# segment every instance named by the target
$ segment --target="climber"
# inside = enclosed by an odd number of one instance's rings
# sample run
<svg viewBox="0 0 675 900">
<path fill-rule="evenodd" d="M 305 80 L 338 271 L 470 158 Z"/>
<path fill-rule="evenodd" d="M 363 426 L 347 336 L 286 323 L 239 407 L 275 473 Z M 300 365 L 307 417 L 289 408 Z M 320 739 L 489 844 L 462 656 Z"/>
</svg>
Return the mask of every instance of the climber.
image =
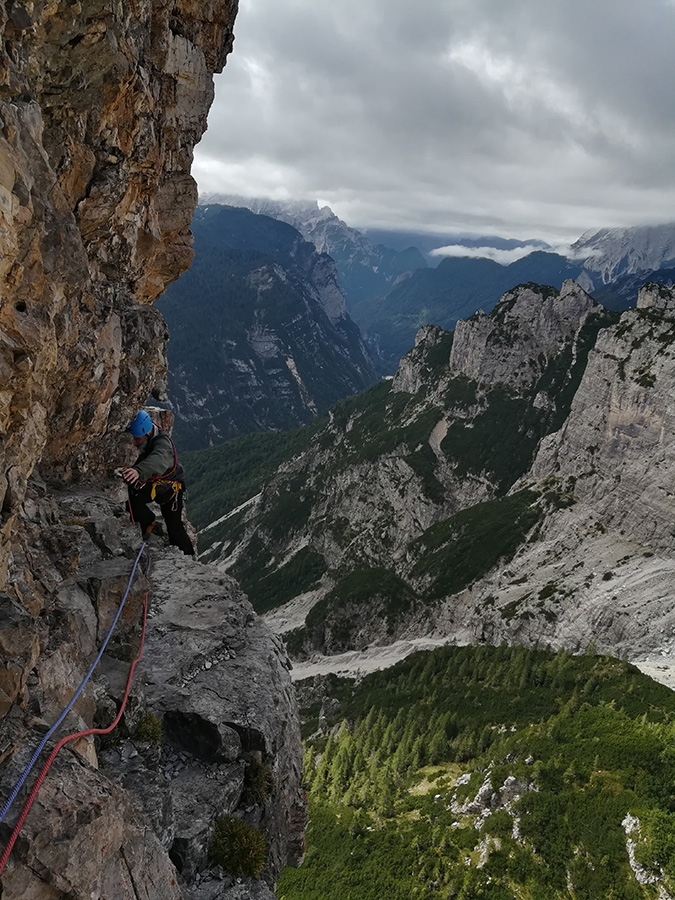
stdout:
<svg viewBox="0 0 675 900">
<path fill-rule="evenodd" d="M 141 452 L 133 466 L 126 466 L 121 469 L 121 475 L 128 487 L 130 512 L 133 520 L 139 524 L 143 538 L 147 538 L 155 525 L 155 516 L 147 504 L 154 500 L 158 503 L 164 519 L 170 544 L 177 546 L 188 556 L 195 552 L 182 520 L 183 498 L 185 487 L 184 470 L 178 461 L 175 446 L 169 435 L 153 422 L 149 414 L 141 409 L 137 414 L 127 429 L 132 433 L 134 446 Z"/>
</svg>

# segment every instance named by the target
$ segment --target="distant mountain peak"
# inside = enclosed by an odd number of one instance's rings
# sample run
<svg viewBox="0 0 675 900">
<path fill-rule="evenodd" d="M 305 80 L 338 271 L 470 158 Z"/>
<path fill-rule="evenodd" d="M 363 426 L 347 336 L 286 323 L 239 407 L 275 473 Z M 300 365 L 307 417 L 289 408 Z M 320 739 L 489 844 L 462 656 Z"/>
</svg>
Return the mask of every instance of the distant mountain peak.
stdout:
<svg viewBox="0 0 675 900">
<path fill-rule="evenodd" d="M 308 422 L 343 397 L 361 390 L 377 378 L 357 327 L 347 314 L 333 259 L 317 250 L 289 223 L 240 207 L 212 203 L 197 210 L 192 223 L 196 253 L 192 267 L 168 289 L 160 305 L 172 335 L 169 357 L 169 395 L 177 414 L 176 430 L 183 446 L 189 449 L 220 442 L 245 431 L 283 430 Z"/>
<path fill-rule="evenodd" d="M 603 284 L 607 284 L 621 276 L 654 271 L 672 265 L 675 260 L 675 222 L 660 225 L 604 228 L 584 233 L 570 248 L 577 260 L 587 254 L 584 266 L 590 273 L 599 273 Z"/>
</svg>

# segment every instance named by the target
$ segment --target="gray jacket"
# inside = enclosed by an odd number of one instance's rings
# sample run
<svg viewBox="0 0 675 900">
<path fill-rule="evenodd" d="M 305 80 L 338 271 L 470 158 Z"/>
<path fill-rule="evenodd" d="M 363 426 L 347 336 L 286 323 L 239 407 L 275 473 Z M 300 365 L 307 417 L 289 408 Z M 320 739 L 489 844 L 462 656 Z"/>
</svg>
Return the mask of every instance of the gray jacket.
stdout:
<svg viewBox="0 0 675 900">
<path fill-rule="evenodd" d="M 170 476 L 172 480 L 184 482 L 184 470 L 177 462 L 173 443 L 170 437 L 157 426 L 153 426 L 153 429 L 147 440 L 133 467 L 139 472 L 139 480 L 144 481 L 157 476 Z M 177 468 L 173 472 L 175 464 Z"/>
</svg>

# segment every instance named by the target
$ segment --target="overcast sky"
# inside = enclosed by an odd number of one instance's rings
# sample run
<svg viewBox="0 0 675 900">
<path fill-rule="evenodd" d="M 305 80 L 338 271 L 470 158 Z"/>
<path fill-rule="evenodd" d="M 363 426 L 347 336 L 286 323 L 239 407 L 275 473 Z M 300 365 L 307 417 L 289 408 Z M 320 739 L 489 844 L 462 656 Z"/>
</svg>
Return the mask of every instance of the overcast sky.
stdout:
<svg viewBox="0 0 675 900">
<path fill-rule="evenodd" d="M 665 223 L 675 220 L 675 0 L 338 0 L 240 0 L 233 53 L 216 81 L 216 99 L 210 113 L 208 130 L 196 152 L 193 172 L 202 193 L 217 191 L 283 199 L 317 199 L 353 226 L 458 232 L 563 241 L 599 227 Z"/>
</svg>

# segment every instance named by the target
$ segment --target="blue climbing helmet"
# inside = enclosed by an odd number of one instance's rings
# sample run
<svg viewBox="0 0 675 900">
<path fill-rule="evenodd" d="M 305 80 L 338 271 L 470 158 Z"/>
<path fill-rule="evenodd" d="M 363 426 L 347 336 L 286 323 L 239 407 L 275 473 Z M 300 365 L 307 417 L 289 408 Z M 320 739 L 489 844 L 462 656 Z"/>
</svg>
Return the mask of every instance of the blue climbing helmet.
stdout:
<svg viewBox="0 0 675 900">
<path fill-rule="evenodd" d="M 140 437 L 148 434 L 152 431 L 153 423 L 149 414 L 143 410 L 140 410 L 128 427 L 134 437 Z"/>
</svg>

